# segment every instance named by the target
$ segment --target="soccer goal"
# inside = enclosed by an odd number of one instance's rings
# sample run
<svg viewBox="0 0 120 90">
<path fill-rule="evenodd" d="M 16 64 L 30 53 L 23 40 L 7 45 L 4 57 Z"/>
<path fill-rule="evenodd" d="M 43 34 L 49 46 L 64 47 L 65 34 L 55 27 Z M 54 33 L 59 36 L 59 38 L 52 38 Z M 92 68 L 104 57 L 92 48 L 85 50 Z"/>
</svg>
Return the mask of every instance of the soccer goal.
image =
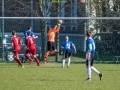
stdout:
<svg viewBox="0 0 120 90">
<path fill-rule="evenodd" d="M 3 41 L 6 35 L 10 36 L 12 30 L 16 30 L 18 35 L 23 35 L 24 30 L 26 30 L 28 26 L 31 26 L 34 33 L 40 37 L 37 40 L 36 38 L 36 42 L 41 48 L 42 56 L 43 56 L 47 49 L 47 32 L 48 28 L 53 28 L 55 24 L 56 26 L 56 22 L 58 19 L 62 20 L 62 23 L 59 33 L 56 34 L 56 47 L 58 52 L 56 53 L 60 55 L 60 49 L 61 45 L 65 40 L 65 36 L 69 36 L 70 40 L 75 44 L 77 50 L 77 54 L 75 55 L 74 55 L 76 61 L 84 60 L 85 58 L 85 53 L 86 45 L 85 47 L 86 39 L 86 31 L 87 31 L 91 30 L 96 37 L 95 38 L 97 46 L 96 49 L 98 53 L 97 57 L 99 57 L 101 61 L 102 60 L 107 61 L 112 60 L 112 59 L 115 55 L 119 56 L 119 43 L 120 37 L 114 34 L 110 34 L 111 32 L 116 31 L 118 34 L 120 30 L 120 28 L 119 30 L 120 24 L 119 26 L 120 18 L 118 17 L 0 17 L 0 46 L 1 52 L 0 57 L 2 57 L 4 62 L 5 60 L 6 62 L 5 56 L 6 58 L 6 47 L 4 47 L 4 43 Z M 104 39 L 100 41 L 99 37 L 104 38 Z M 55 57 L 50 60 L 55 61 Z M 103 32 L 108 33 L 108 34 L 102 34 Z M 60 57 L 58 61 L 62 60 L 61 59 L 61 57 Z M 112 37 L 114 39 L 109 39 Z M 81 58 L 83 59 L 78 59 Z M 99 43 L 98 41 L 99 39 Z M 7 41 L 6 43 L 8 43 Z"/>
</svg>

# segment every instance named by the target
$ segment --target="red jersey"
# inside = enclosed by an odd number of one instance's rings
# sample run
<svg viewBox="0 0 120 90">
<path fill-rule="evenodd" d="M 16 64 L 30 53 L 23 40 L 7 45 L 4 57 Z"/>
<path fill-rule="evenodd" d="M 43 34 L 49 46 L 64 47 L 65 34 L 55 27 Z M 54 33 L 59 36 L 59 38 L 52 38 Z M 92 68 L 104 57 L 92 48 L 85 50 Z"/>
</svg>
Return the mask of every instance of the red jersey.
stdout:
<svg viewBox="0 0 120 90">
<path fill-rule="evenodd" d="M 18 36 L 13 36 L 11 39 L 11 44 L 13 45 L 14 49 L 14 50 L 19 49 L 20 49 L 21 40 L 20 39 Z"/>
<path fill-rule="evenodd" d="M 26 46 L 30 49 L 36 48 L 35 47 L 35 41 L 33 37 L 29 36 L 28 35 L 27 40 Z"/>
</svg>

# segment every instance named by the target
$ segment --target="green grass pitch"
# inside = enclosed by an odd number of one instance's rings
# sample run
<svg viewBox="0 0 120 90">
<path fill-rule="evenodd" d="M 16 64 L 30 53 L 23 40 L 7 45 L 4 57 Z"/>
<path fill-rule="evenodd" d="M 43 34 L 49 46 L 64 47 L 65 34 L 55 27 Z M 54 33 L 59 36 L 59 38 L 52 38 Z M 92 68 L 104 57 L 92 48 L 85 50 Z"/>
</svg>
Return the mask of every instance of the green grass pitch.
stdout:
<svg viewBox="0 0 120 90">
<path fill-rule="evenodd" d="M 61 68 L 61 63 L 48 63 L 45 65 L 42 63 L 40 67 L 36 66 L 36 63 L 31 64 L 33 65 L 28 65 L 28 63 L 24 63 L 25 68 L 23 68 L 17 67 L 17 63 L 1 63 L 0 66 L 0 90 L 120 90 L 120 64 L 94 64 L 94 65 L 97 69 L 103 73 L 103 76 L 102 81 L 100 81 L 98 75 L 93 72 L 92 73 L 92 80 L 88 82 L 84 80 L 87 78 L 86 71 L 86 69 L 85 64 L 71 64 L 70 68 L 67 68 L 67 64 L 65 68 Z"/>
</svg>

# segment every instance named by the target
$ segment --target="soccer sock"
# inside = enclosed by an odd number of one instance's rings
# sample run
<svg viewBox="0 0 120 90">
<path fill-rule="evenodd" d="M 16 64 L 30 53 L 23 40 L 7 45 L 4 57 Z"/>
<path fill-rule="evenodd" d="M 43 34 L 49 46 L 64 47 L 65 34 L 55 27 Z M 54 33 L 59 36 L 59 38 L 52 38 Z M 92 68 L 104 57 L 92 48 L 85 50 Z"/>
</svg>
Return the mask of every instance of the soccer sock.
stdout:
<svg viewBox="0 0 120 90">
<path fill-rule="evenodd" d="M 91 69 L 92 71 L 98 74 L 100 74 L 100 73 L 96 68 L 92 66 Z"/>
<path fill-rule="evenodd" d="M 15 58 L 15 59 L 18 63 L 19 65 L 23 66 L 23 65 L 20 59 Z"/>
<path fill-rule="evenodd" d="M 37 57 L 35 58 L 34 58 L 37 64 L 39 64 L 39 61 Z"/>
<path fill-rule="evenodd" d="M 29 55 L 25 54 L 25 57 L 31 61 L 32 61 L 32 60 Z"/>
<path fill-rule="evenodd" d="M 55 52 L 55 50 L 53 50 L 49 53 L 52 54 L 56 53 Z"/>
<path fill-rule="evenodd" d="M 23 65 L 20 59 L 17 59 L 17 60 L 22 67 Z"/>
<path fill-rule="evenodd" d="M 62 63 L 62 67 L 64 67 L 65 63 L 65 59 L 63 59 Z"/>
<path fill-rule="evenodd" d="M 49 55 L 49 52 L 46 52 L 44 56 L 44 61 L 46 61 Z"/>
<path fill-rule="evenodd" d="M 89 79 L 91 79 L 91 68 L 87 68 L 87 74 Z"/>
<path fill-rule="evenodd" d="M 68 67 L 70 64 L 70 56 L 68 59 Z"/>
</svg>

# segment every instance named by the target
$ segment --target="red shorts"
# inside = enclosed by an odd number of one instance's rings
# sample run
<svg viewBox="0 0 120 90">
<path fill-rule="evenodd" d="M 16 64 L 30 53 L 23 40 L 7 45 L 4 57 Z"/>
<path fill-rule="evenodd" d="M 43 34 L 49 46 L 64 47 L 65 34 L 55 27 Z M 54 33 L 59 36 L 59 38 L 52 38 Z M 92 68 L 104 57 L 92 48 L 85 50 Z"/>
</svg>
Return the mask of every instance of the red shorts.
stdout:
<svg viewBox="0 0 120 90">
<path fill-rule="evenodd" d="M 20 47 L 14 47 L 14 55 L 18 56 L 16 55 L 18 55 L 20 51 Z"/>
<path fill-rule="evenodd" d="M 25 53 L 25 54 L 29 54 L 36 55 L 36 48 L 35 47 L 33 48 L 27 49 Z"/>
</svg>

